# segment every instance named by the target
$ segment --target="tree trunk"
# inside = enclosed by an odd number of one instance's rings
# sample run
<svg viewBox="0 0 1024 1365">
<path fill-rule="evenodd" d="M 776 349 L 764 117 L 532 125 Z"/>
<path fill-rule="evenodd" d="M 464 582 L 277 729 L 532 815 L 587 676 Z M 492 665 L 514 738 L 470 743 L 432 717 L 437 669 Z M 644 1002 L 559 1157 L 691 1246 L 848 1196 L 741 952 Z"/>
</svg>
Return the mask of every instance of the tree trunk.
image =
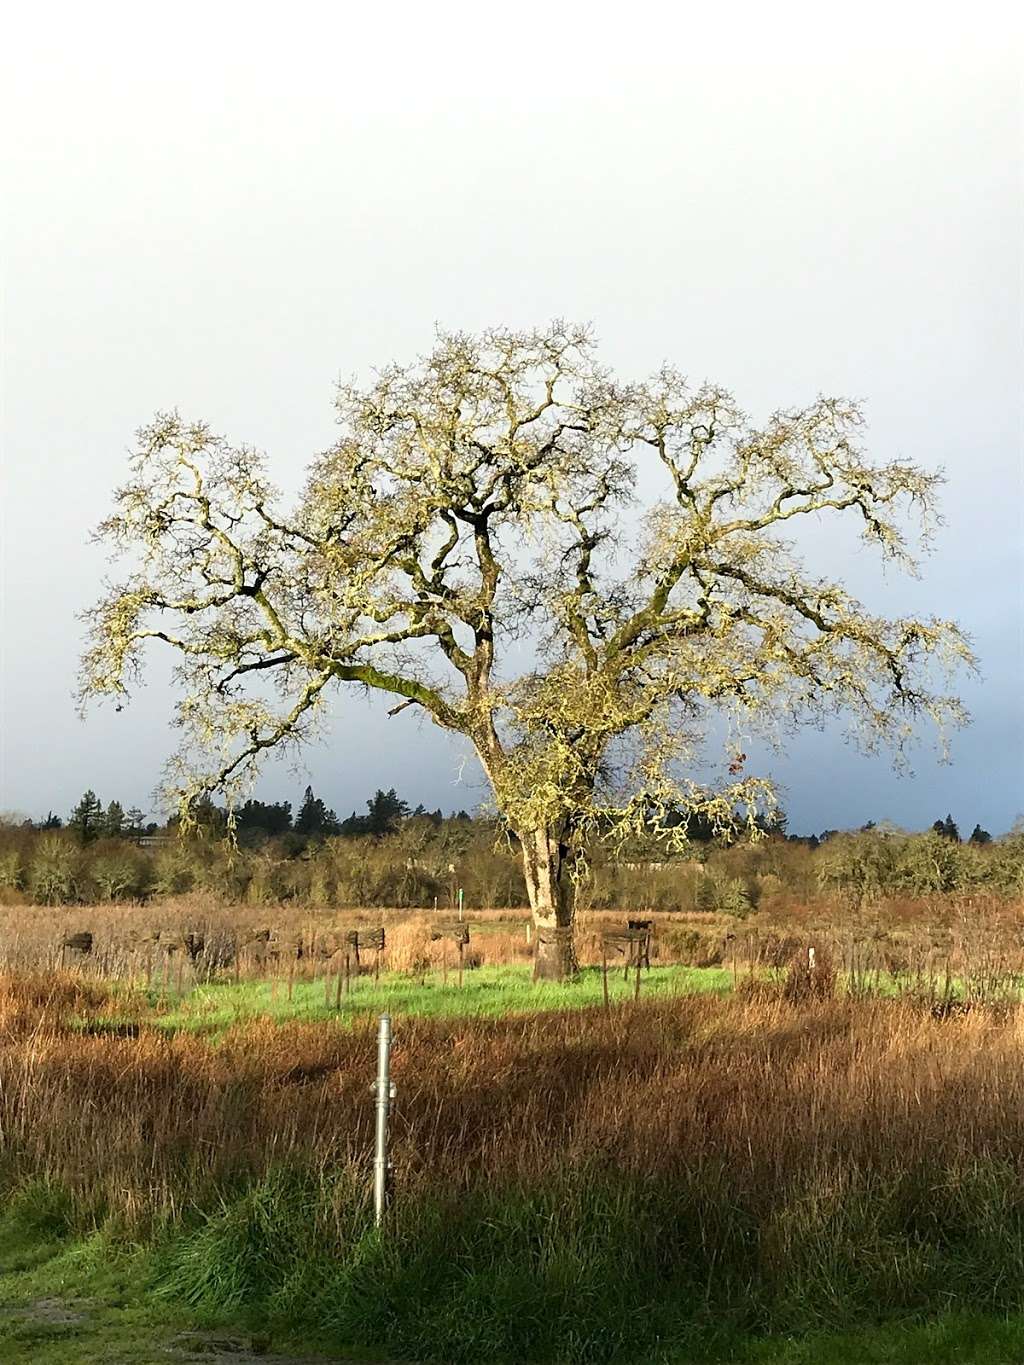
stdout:
<svg viewBox="0 0 1024 1365">
<path fill-rule="evenodd" d="M 561 980 L 575 974 L 578 968 L 573 938 L 574 890 L 567 868 L 568 850 L 561 831 L 542 828 L 520 832 L 526 884 L 534 926 L 534 979 Z"/>
</svg>

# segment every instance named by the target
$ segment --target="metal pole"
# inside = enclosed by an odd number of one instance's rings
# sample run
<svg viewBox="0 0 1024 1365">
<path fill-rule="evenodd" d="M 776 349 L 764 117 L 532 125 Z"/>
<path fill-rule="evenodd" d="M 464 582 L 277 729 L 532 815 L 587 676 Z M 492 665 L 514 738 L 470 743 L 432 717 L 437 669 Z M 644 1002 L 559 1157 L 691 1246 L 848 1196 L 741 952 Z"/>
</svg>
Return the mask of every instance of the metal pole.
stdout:
<svg viewBox="0 0 1024 1365">
<path fill-rule="evenodd" d="M 376 1124 L 374 1174 L 374 1210 L 375 1224 L 379 1227 L 383 1220 L 386 1201 L 388 1169 L 388 1125 L 390 1106 L 394 1093 L 390 1080 L 391 1022 L 390 1014 L 380 1015 L 378 1041 L 378 1065 L 376 1087 Z"/>
</svg>

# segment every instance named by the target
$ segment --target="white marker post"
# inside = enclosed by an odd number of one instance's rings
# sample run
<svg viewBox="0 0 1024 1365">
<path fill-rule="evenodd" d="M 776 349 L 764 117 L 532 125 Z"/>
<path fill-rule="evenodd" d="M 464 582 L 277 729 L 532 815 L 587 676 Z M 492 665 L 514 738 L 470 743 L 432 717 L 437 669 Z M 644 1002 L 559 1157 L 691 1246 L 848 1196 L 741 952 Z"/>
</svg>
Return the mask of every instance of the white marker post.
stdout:
<svg viewBox="0 0 1024 1365">
<path fill-rule="evenodd" d="M 395 1098 L 396 1091 L 390 1080 L 391 1024 L 390 1014 L 380 1015 L 378 1041 L 378 1065 L 376 1086 L 376 1121 L 374 1175 L 374 1210 L 375 1224 L 379 1227 L 382 1223 L 386 1206 L 389 1168 L 388 1149 L 388 1128 L 391 1101 Z"/>
</svg>

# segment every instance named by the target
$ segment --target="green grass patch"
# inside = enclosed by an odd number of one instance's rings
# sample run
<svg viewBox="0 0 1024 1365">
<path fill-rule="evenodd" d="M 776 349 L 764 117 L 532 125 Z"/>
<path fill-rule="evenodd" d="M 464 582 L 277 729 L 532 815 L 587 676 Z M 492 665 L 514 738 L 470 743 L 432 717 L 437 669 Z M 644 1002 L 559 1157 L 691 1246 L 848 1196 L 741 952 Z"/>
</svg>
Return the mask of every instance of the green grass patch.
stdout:
<svg viewBox="0 0 1024 1365">
<path fill-rule="evenodd" d="M 895 1323 L 836 1334 L 812 1334 L 796 1340 L 769 1338 L 738 1343 L 729 1360 L 746 1365 L 1007 1365 L 1024 1359 L 1024 1316 L 995 1317 L 977 1313 L 950 1313 L 923 1323 Z M 677 1365 L 685 1365 L 693 1356 L 680 1358 Z"/>
<path fill-rule="evenodd" d="M 564 982 L 534 982 L 530 964 L 508 964 L 466 969 L 460 988 L 454 967 L 446 979 L 436 970 L 423 976 L 384 971 L 377 982 L 369 975 L 354 977 L 336 1007 L 336 976 L 314 982 L 294 980 L 290 999 L 286 978 L 217 982 L 193 985 L 179 995 L 172 990 L 113 990 L 108 1012 L 72 1017 L 70 1023 L 84 1033 L 131 1037 L 144 1025 L 168 1030 L 217 1034 L 237 1024 L 257 1019 L 340 1022 L 385 1011 L 405 1016 L 498 1018 L 554 1010 L 595 1008 L 603 1004 L 603 981 L 600 967 L 584 967 L 574 979 Z M 736 985 L 732 970 L 727 966 L 703 967 L 673 964 L 653 967 L 641 973 L 640 1000 L 709 993 L 728 994 Z M 635 973 L 625 979 L 621 966 L 608 970 L 609 1003 L 628 1003 L 634 999 Z M 872 977 L 867 995 L 893 998 L 912 989 L 908 983 L 883 973 Z M 963 1001 L 970 996 L 966 983 L 956 978 L 949 983 L 948 1000 Z M 781 987 L 785 973 L 759 968 L 754 978 Z M 854 993 L 851 981 L 840 975 L 837 984 L 838 994 Z M 738 976 L 741 987 L 751 980 L 751 972 L 745 967 Z"/>
<path fill-rule="evenodd" d="M 439 972 L 422 978 L 384 972 L 377 983 L 369 975 L 353 979 L 351 992 L 341 997 L 340 1009 L 334 1009 L 335 992 L 333 980 L 328 1004 L 325 982 L 294 982 L 292 999 L 288 1000 L 287 983 L 266 981 L 200 985 L 153 1013 L 151 1022 L 165 1029 L 215 1032 L 256 1017 L 290 1020 L 344 1019 L 388 1011 L 395 1015 L 497 1017 L 542 1011 L 601 1006 L 604 997 L 601 969 L 587 967 L 573 980 L 563 983 L 533 982 L 529 965 L 482 966 L 465 972 L 461 988 L 452 971 L 445 986 Z M 723 993 L 731 989 L 732 979 L 728 969 L 677 966 L 656 967 L 642 973 L 641 1000 L 702 992 Z M 635 976 L 624 982 L 622 970 L 609 973 L 609 995 L 612 1003 L 633 999 Z"/>
</svg>

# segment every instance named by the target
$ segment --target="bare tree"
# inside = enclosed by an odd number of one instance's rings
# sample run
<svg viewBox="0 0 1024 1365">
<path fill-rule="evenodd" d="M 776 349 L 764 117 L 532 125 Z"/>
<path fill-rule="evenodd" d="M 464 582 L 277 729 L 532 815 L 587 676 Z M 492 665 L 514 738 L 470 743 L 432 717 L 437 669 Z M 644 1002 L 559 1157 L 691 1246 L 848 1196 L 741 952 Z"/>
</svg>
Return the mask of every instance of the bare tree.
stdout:
<svg viewBox="0 0 1024 1365">
<path fill-rule="evenodd" d="M 721 779 L 694 780 L 707 720 L 725 712 L 736 733 L 843 712 L 864 743 L 903 746 L 922 713 L 944 727 L 965 719 L 946 679 L 971 653 L 954 623 L 873 616 L 840 585 L 807 575 L 784 535 L 791 522 L 825 513 L 854 517 L 864 541 L 888 559 L 913 568 L 900 518 L 910 509 L 927 536 L 939 477 L 902 462 L 872 463 L 860 448 L 861 414 L 850 402 L 823 398 L 754 427 L 725 390 L 688 384 L 668 367 L 645 383 L 625 384 L 598 366 L 588 332 L 558 323 L 543 331 L 440 336 L 432 354 L 409 367 L 387 367 L 367 386 L 341 384 L 337 399 L 341 437 L 312 464 L 302 497 L 288 510 L 266 477 L 264 457 L 170 414 L 141 431 L 131 477 L 98 534 L 130 558 L 130 571 L 92 608 L 81 694 L 125 696 L 151 639 L 177 651 L 182 748 L 170 766 L 170 784 L 186 808 L 204 792 L 239 788 L 267 752 L 312 738 L 328 689 L 345 684 L 386 692 L 473 743 L 511 836 L 519 842 L 537 931 L 536 973 L 555 978 L 573 970 L 573 891 L 590 838 L 647 827 L 670 807 L 696 809 L 718 824 L 753 818 L 772 800 L 769 782 L 745 776 L 738 748 L 723 756 Z M 662 493 L 642 503 L 637 478 L 653 487 L 656 474 Z"/>
</svg>

